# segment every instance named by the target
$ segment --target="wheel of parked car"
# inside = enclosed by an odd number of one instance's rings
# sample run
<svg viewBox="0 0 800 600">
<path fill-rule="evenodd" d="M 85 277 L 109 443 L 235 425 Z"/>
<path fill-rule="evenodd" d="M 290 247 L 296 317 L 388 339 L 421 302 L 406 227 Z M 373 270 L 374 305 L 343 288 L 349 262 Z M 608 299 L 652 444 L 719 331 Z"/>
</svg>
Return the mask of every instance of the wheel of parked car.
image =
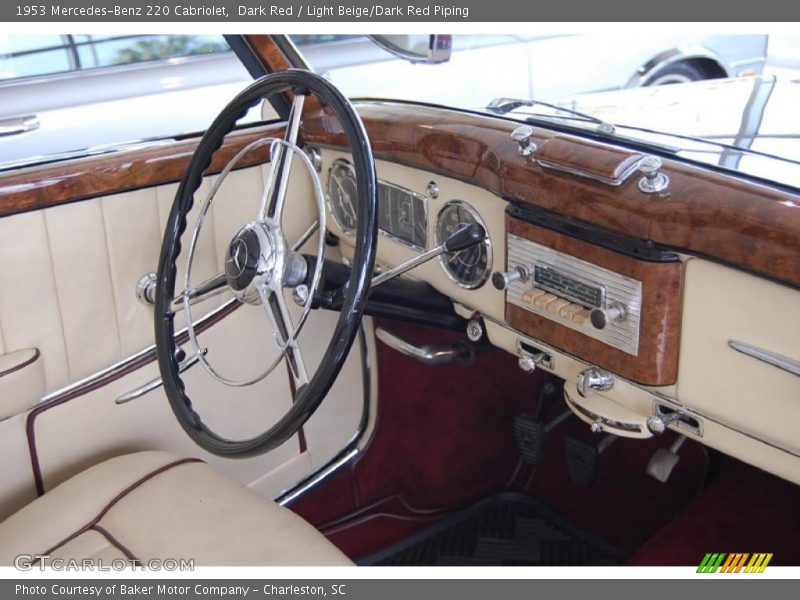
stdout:
<svg viewBox="0 0 800 600">
<path fill-rule="evenodd" d="M 657 72 L 649 79 L 645 85 L 650 86 L 664 85 L 686 83 L 703 80 L 708 78 L 705 72 L 699 67 L 687 62 L 680 62 L 665 67 Z"/>
<path fill-rule="evenodd" d="M 246 456 L 270 451 L 296 433 L 322 402 L 341 369 L 358 330 L 369 291 L 375 259 L 377 228 L 377 187 L 374 161 L 364 126 L 350 102 L 328 80 L 304 70 L 291 70 L 262 77 L 243 91 L 226 106 L 203 136 L 182 178 L 166 227 L 158 266 L 155 311 L 155 329 L 158 361 L 168 399 L 180 424 L 196 443 L 211 453 L 227 456 Z M 349 141 L 357 185 L 357 210 L 356 249 L 349 279 L 343 290 L 341 312 L 330 340 L 318 340 L 328 346 L 314 374 L 309 373 L 297 338 L 312 309 L 322 275 L 325 223 L 325 202 L 319 177 L 312 162 L 298 145 L 304 102 L 312 94 L 335 113 Z M 180 374 L 189 361 L 202 363 L 213 378 L 235 388 L 258 382 L 286 361 L 295 387 L 295 401 L 283 417 L 261 434 L 245 440 L 229 440 L 209 429 L 194 409 Z M 221 374 L 206 357 L 206 349 L 199 347 L 190 306 L 203 296 L 227 287 L 235 296 L 229 303 L 244 303 L 260 306 L 271 324 L 279 353 L 273 363 L 257 376 L 246 380 L 232 380 Z M 224 272 L 196 286 L 191 285 L 191 271 L 197 239 L 217 189 L 239 160 L 261 145 L 270 147 L 270 167 L 258 213 L 235 234 L 224 254 Z M 188 245 L 188 263 L 182 289 L 177 289 L 177 260 L 182 251 L 181 237 L 187 227 L 187 216 L 195 202 L 195 194 L 214 155 L 240 118 L 255 104 L 277 94 L 290 94 L 293 99 L 284 137 L 257 139 L 239 152 L 222 171 L 202 205 Z M 297 241 L 287 240 L 283 222 L 286 194 L 293 168 L 305 168 L 312 180 L 318 214 L 317 226 Z M 187 359 L 176 342 L 175 315 L 180 308 L 186 313 L 189 342 L 195 353 Z M 301 316 L 294 321 L 283 296 L 286 289 L 293 289 L 303 306 Z M 318 229 L 317 261 L 300 254 L 299 248 Z"/>
</svg>

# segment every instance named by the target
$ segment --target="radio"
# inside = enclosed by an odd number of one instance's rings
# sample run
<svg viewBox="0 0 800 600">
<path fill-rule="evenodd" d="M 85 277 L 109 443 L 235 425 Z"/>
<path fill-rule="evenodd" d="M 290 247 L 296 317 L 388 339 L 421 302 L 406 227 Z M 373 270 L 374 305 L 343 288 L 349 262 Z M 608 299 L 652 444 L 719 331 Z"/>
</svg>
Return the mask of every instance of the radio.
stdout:
<svg viewBox="0 0 800 600">
<path fill-rule="evenodd" d="M 495 272 L 491 280 L 497 289 L 506 289 L 508 302 L 562 324 L 634 356 L 638 355 L 641 304 L 642 300 L 642 282 L 515 235 L 509 233 L 507 253 L 508 272 Z"/>
</svg>

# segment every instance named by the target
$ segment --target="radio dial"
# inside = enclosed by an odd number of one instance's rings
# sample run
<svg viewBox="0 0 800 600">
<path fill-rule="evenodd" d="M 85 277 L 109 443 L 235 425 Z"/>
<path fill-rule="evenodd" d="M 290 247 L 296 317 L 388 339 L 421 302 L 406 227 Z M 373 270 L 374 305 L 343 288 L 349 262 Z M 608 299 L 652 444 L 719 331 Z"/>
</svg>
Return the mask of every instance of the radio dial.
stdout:
<svg viewBox="0 0 800 600">
<path fill-rule="evenodd" d="M 605 309 L 599 308 L 593 309 L 590 313 L 590 321 L 595 328 L 601 330 L 605 328 L 609 321 L 614 321 L 621 322 L 625 320 L 627 316 L 627 310 L 625 306 L 619 303 L 614 303 Z"/>
</svg>

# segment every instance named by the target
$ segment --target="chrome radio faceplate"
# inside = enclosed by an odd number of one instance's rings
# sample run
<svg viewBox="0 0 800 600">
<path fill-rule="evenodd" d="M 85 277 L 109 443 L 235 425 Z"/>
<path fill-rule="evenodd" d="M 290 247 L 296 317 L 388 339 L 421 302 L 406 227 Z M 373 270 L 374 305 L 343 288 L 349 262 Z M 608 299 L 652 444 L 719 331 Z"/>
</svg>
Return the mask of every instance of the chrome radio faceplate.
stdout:
<svg viewBox="0 0 800 600">
<path fill-rule="evenodd" d="M 509 270 L 522 266 L 529 275 L 524 281 L 515 281 L 507 287 L 507 301 L 518 306 L 594 338 L 634 356 L 638 355 L 642 294 L 642 283 L 637 280 L 509 233 L 507 258 Z M 605 318 L 615 314 L 618 318 Z M 603 328 L 597 327 L 598 320 Z"/>
</svg>

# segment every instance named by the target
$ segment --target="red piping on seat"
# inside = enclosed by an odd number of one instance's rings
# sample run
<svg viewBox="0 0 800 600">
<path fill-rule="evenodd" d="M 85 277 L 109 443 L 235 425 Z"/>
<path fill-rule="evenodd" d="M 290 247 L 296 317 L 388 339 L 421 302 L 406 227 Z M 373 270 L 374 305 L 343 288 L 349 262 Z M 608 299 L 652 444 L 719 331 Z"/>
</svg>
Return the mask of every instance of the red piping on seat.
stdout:
<svg viewBox="0 0 800 600">
<path fill-rule="evenodd" d="M 178 466 L 189 463 L 205 463 L 201 459 L 195 458 L 186 458 L 171 462 L 149 473 L 133 483 L 108 502 L 101 510 L 94 519 L 42 554 L 48 555 L 87 531 L 92 529 L 96 530 L 104 536 L 132 560 L 137 560 L 133 554 L 118 542 L 104 528 L 98 526 L 99 521 L 106 515 L 111 508 L 132 491 L 156 476 L 166 471 Z"/>
</svg>

